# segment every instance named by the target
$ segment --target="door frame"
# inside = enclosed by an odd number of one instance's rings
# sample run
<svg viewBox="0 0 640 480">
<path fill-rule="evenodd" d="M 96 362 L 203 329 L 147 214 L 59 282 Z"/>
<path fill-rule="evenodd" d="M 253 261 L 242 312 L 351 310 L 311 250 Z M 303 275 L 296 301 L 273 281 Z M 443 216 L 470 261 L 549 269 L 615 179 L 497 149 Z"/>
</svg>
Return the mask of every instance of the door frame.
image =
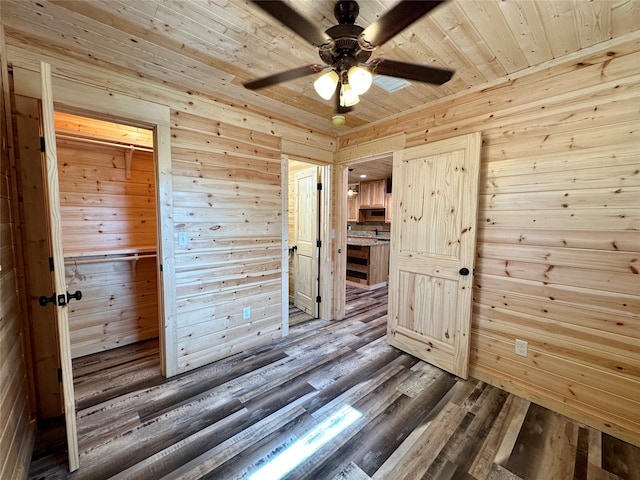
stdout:
<svg viewBox="0 0 640 480">
<path fill-rule="evenodd" d="M 170 107 L 128 96 L 98 87 L 76 82 L 59 77 L 53 72 L 51 77 L 53 89 L 53 97 L 56 110 L 151 129 L 154 133 L 154 162 L 156 189 L 157 241 L 157 257 L 160 329 L 160 343 L 162 374 L 168 378 L 177 374 L 177 333 L 175 328 L 176 312 L 175 302 L 171 301 L 175 292 L 175 272 L 173 223 L 171 219 L 173 202 L 172 193 L 171 156 Z M 15 94 L 42 100 L 39 72 L 14 66 Z"/>
<path fill-rule="evenodd" d="M 423 214 L 413 223 L 400 207 L 400 202 L 406 200 L 406 209 L 413 208 L 409 189 L 400 188 L 400 193 L 393 196 L 393 209 L 398 220 L 391 229 L 390 284 L 387 330 L 387 343 L 463 379 L 468 377 L 473 295 L 473 274 L 475 265 L 478 198 L 481 156 L 481 133 L 475 132 L 404 149 L 394 154 L 393 173 L 398 180 L 411 183 L 413 178 L 433 179 L 434 183 L 421 185 L 419 181 L 415 181 L 415 195 L 422 197 Z M 449 222 L 449 229 L 435 228 L 440 232 L 447 232 L 448 245 L 442 237 L 425 241 L 422 236 L 413 236 L 414 243 L 405 244 L 402 233 L 408 233 L 406 240 L 411 241 L 411 229 L 418 223 L 428 228 L 441 218 L 447 219 L 455 213 L 455 222 Z M 421 327 L 417 329 L 400 323 L 405 318 L 427 318 L 430 325 L 436 324 L 447 330 L 437 332 Z M 419 276 L 420 280 L 411 280 L 409 291 L 413 293 L 407 298 L 401 297 L 401 274 L 406 272 L 412 276 Z M 429 209 L 429 200 L 435 193 L 439 198 L 441 190 L 453 194 L 445 197 L 446 207 L 434 205 Z M 428 167 L 423 166 L 426 158 L 433 159 L 427 162 L 447 171 L 437 171 L 432 175 L 427 174 Z M 419 170 L 407 176 L 409 162 Z M 420 288 L 428 290 L 422 297 L 413 291 Z M 455 176 L 459 183 L 447 182 L 448 176 Z M 426 299 L 436 298 L 435 303 L 429 303 Z M 428 313 L 436 314 L 433 322 Z M 408 301 L 411 306 L 403 310 Z M 429 290 L 436 295 L 428 295 Z"/>
<path fill-rule="evenodd" d="M 130 97 L 101 88 L 79 83 L 52 75 L 50 65 L 43 63 L 39 72 L 14 66 L 14 94 L 46 101 L 48 97 L 56 110 L 152 129 L 154 133 L 154 164 L 156 188 L 158 312 L 161 366 L 161 374 L 169 378 L 177 373 L 176 304 L 173 300 L 175 289 L 175 271 L 172 211 L 171 145 L 170 128 L 170 107 Z M 61 358 L 63 374 L 63 390 L 65 394 L 65 413 L 69 410 L 68 405 L 74 403 L 73 380 L 69 359 Z M 69 447 L 70 471 L 78 469 L 77 432 L 67 432 Z M 41 72 L 47 72 L 50 79 L 49 92 L 43 95 Z M 73 422 L 66 424 L 75 428 L 75 407 Z M 49 131 L 49 142 L 56 137 Z M 62 337 L 68 337 L 68 322 L 67 331 L 62 333 Z"/>
<path fill-rule="evenodd" d="M 346 292 L 346 286 L 347 230 L 347 199 L 346 194 L 337 196 L 336 205 L 336 233 L 335 238 L 338 254 L 335 260 L 335 271 L 333 276 L 334 280 L 332 285 L 334 302 L 333 307 L 333 318 L 338 319 L 344 318 L 345 314 Z M 353 165 L 392 156 L 395 151 L 400 151 L 405 148 L 399 146 L 393 150 L 382 151 L 374 154 L 368 151 L 366 156 L 358 156 L 335 166 L 335 174 L 334 183 L 337 192 L 346 192 L 349 181 L 348 178 L 348 168 Z M 402 138 L 402 145 L 404 145 L 404 138 Z"/>
<path fill-rule="evenodd" d="M 319 259 L 319 282 L 318 293 L 322 299 L 318 308 L 318 318 L 325 320 L 336 319 L 333 315 L 335 298 L 334 293 L 334 281 L 321 279 L 332 279 L 333 265 L 332 253 L 336 232 L 332 227 L 333 209 L 332 195 L 333 187 L 333 176 L 336 169 L 333 165 L 321 164 L 315 164 L 307 159 L 299 158 L 286 154 L 281 154 L 281 180 L 282 202 L 281 206 L 282 218 L 282 263 L 282 327 L 283 337 L 287 336 L 289 331 L 289 324 L 288 320 L 289 312 L 288 306 L 289 296 L 289 261 L 288 252 L 290 241 L 288 231 L 288 204 L 289 160 L 299 161 L 317 167 L 322 188 L 319 192 L 319 211 L 320 223 L 318 232 L 321 245 Z"/>
<path fill-rule="evenodd" d="M 320 282 L 320 261 L 319 254 L 320 248 L 317 247 L 317 242 L 320 238 L 320 192 L 316 189 L 319 182 L 319 168 L 315 165 L 306 164 L 306 169 L 296 171 L 293 179 L 294 183 L 294 187 L 293 191 L 295 196 L 294 200 L 297 206 L 300 197 L 299 186 L 300 175 L 303 174 L 310 180 L 312 180 L 312 187 L 314 194 L 312 200 L 315 215 L 309 220 L 307 216 L 296 209 L 293 213 L 294 217 L 294 224 L 295 246 L 297 247 L 293 253 L 293 284 L 294 288 L 293 295 L 293 302 L 296 307 L 304 311 L 306 307 L 300 299 L 297 287 L 299 283 L 300 273 L 303 269 L 300 267 L 301 253 L 299 231 L 299 226 L 312 223 L 311 227 L 315 238 L 311 241 L 312 245 L 311 250 L 311 267 L 315 276 L 312 282 L 313 283 L 309 307 L 312 311 L 313 318 L 318 318 L 320 302 L 313 298 L 319 296 Z"/>
</svg>

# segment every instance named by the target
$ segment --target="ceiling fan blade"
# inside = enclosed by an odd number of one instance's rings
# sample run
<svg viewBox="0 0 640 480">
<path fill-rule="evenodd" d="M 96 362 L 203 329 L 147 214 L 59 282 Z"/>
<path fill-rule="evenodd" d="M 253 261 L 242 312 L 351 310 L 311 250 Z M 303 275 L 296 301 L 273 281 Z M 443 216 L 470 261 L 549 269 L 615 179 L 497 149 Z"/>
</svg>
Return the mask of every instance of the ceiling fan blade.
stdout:
<svg viewBox="0 0 640 480">
<path fill-rule="evenodd" d="M 402 0 L 365 29 L 360 36 L 361 45 L 368 49 L 379 47 L 440 4 L 445 2 L 438 0 L 429 0 L 422 1 Z"/>
<path fill-rule="evenodd" d="M 320 72 L 326 68 L 330 68 L 328 66 L 316 64 L 311 64 L 305 66 L 277 73 L 272 75 L 247 82 L 243 84 L 245 88 L 252 90 L 259 89 L 279 83 L 284 82 Z"/>
<path fill-rule="evenodd" d="M 455 72 L 451 70 L 432 67 L 426 65 L 403 62 L 381 58 L 377 58 L 368 65 L 373 73 L 383 75 L 434 84 L 441 85 L 449 81 Z"/>
<path fill-rule="evenodd" d="M 317 47 L 333 42 L 333 40 L 324 32 L 318 29 L 317 26 L 304 17 L 287 3 L 281 0 L 250 0 L 255 4 L 278 21 L 282 23 L 307 41 L 311 44 Z"/>
</svg>

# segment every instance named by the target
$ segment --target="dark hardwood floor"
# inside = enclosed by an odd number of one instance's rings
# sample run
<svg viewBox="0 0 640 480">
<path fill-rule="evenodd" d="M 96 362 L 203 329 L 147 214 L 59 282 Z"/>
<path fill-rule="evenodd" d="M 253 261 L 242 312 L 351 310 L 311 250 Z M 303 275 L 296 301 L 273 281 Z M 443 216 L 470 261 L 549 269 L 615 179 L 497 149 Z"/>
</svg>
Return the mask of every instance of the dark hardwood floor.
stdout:
<svg viewBox="0 0 640 480">
<path fill-rule="evenodd" d="M 74 361 L 81 469 L 71 475 L 67 474 L 63 423 L 53 421 L 39 434 L 29 475 L 31 479 L 178 479 L 367 479 L 522 479 L 526 480 L 603 479 L 640 479 L 640 449 L 474 379 L 463 381 L 385 344 L 387 289 L 368 291 L 347 289 L 347 319 L 340 321 L 311 320 L 292 326 L 289 337 L 267 347 L 256 348 L 168 380 L 159 375 L 157 343 L 150 341 Z"/>
</svg>

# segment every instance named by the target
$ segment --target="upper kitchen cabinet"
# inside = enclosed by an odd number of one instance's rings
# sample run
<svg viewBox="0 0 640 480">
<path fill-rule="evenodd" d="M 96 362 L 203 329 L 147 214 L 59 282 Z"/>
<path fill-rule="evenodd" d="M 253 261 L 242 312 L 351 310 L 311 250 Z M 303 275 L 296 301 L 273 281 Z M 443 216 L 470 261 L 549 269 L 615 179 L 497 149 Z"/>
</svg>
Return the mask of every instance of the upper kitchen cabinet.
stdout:
<svg viewBox="0 0 640 480">
<path fill-rule="evenodd" d="M 385 223 L 391 223 L 392 213 L 392 194 L 390 193 L 386 193 L 385 196 Z"/>
<path fill-rule="evenodd" d="M 347 221 L 352 222 L 359 222 L 360 195 L 353 195 L 351 196 L 347 196 Z"/>
<path fill-rule="evenodd" d="M 360 197 L 360 209 L 385 208 L 386 179 L 378 180 L 362 182 L 360 184 L 360 192 L 358 196 Z"/>
</svg>

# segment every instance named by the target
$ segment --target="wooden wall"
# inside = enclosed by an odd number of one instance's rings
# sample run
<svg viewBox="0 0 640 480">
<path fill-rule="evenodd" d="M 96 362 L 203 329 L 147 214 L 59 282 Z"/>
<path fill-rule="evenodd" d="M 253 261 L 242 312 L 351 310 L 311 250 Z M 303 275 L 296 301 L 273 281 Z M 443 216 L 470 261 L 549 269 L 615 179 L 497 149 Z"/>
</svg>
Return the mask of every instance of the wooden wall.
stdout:
<svg viewBox="0 0 640 480">
<path fill-rule="evenodd" d="M 162 227 L 173 232 L 165 240 L 175 252 L 164 266 L 164 285 L 171 294 L 164 293 L 164 306 L 169 327 L 164 332 L 167 348 L 168 375 L 175 374 L 281 337 L 287 326 L 282 314 L 283 271 L 286 267 L 286 256 L 281 239 L 286 228 L 282 200 L 281 155 L 294 153 L 304 145 L 308 157 L 318 161 L 330 156 L 335 144 L 334 138 L 196 95 L 83 63 L 56 52 L 11 39 L 8 46 L 9 56 L 15 68 L 24 72 L 38 72 L 41 59 L 53 64 L 54 88 L 61 68 L 66 78 L 80 78 L 97 88 L 94 95 L 85 88 L 85 99 L 96 108 L 104 108 L 104 86 L 119 97 L 119 105 L 125 105 L 127 95 L 154 104 L 171 106 L 171 123 L 170 164 L 162 177 L 167 194 L 159 201 L 170 208 Z M 28 85 L 22 90 L 37 97 L 38 85 L 24 77 Z M 186 233 L 189 245 L 180 245 L 179 233 Z M 243 319 L 243 307 L 251 307 L 251 319 Z M 288 138 L 287 147 L 280 144 L 283 138 Z"/>
<path fill-rule="evenodd" d="M 174 111 L 172 115 L 173 217 L 176 233 L 186 232 L 189 244 L 175 246 L 176 278 L 176 297 L 178 317 L 178 369 L 184 371 L 244 350 L 251 346 L 281 337 L 282 277 L 281 155 L 279 139 L 275 136 L 237 127 L 197 115 Z M 244 307 L 250 307 L 250 319 L 243 319 Z"/>
<path fill-rule="evenodd" d="M 520 77 L 448 100 L 340 137 L 340 152 L 355 152 L 394 134 L 405 134 L 407 147 L 478 131 L 483 137 L 471 359 L 471 374 L 640 446 L 640 187 L 640 42 L 634 37 L 628 41 L 609 44 Z M 527 340 L 530 352 L 526 358 L 514 355 L 514 339 Z"/>
<path fill-rule="evenodd" d="M 130 174 L 125 171 L 125 149 L 121 148 L 65 140 L 58 142 L 58 156 L 62 231 L 65 257 L 114 254 L 156 252 L 156 224 L 155 187 L 153 153 L 145 151 L 135 150 L 132 156 Z"/>
<path fill-rule="evenodd" d="M 126 149 L 74 140 L 58 140 L 58 156 L 62 229 L 68 291 L 72 293 L 78 290 L 84 295 L 81 301 L 72 300 L 69 305 L 69 317 L 72 354 L 74 358 L 158 336 L 159 319 L 158 314 L 156 266 L 156 208 L 153 152 L 134 150 L 131 159 L 130 169 L 126 169 Z M 137 261 L 135 254 L 142 257 Z"/>
<path fill-rule="evenodd" d="M 158 337 L 159 322 L 156 271 L 156 255 L 135 260 L 118 259 L 84 263 L 81 259 L 77 265 L 67 259 L 65 271 L 69 292 L 81 291 L 83 296 L 81 301 L 72 300 L 69 305 L 69 319 L 72 357 L 74 358 L 126 345 L 147 339 Z"/>
<path fill-rule="evenodd" d="M 32 420 L 32 399 L 29 385 L 33 380 L 28 369 L 28 344 L 25 335 L 25 323 L 26 311 L 24 300 L 18 293 L 22 275 L 21 268 L 20 249 L 16 215 L 17 210 L 15 157 L 11 128 L 12 123 L 8 93 L 9 89 L 3 29 L 0 25 L 0 125 L 0 142 L 1 146 L 0 157 L 0 386 L 0 479 L 17 479 L 25 477 L 28 469 L 35 432 L 35 424 Z"/>
</svg>

